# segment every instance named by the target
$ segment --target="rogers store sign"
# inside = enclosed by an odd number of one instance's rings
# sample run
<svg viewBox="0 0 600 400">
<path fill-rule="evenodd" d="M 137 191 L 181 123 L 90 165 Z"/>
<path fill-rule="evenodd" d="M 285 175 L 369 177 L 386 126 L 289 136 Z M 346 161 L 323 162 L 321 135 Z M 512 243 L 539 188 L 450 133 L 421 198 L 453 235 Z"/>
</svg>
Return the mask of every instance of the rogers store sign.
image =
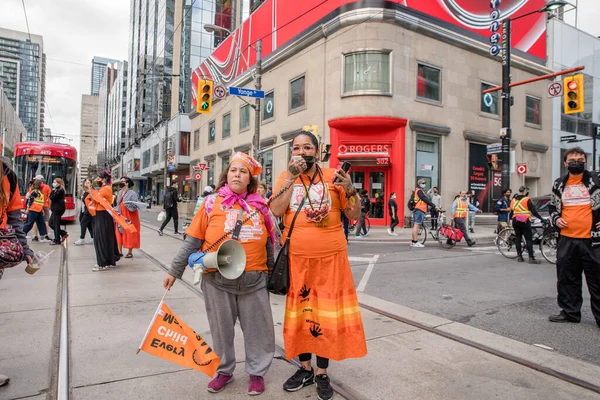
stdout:
<svg viewBox="0 0 600 400">
<path fill-rule="evenodd" d="M 384 153 L 389 156 L 389 151 L 391 146 L 387 144 L 383 145 L 379 144 L 375 145 L 368 145 L 370 144 L 362 145 L 351 145 L 343 144 L 338 147 L 338 154 L 342 155 L 345 154 L 354 154 L 377 153 Z"/>
</svg>

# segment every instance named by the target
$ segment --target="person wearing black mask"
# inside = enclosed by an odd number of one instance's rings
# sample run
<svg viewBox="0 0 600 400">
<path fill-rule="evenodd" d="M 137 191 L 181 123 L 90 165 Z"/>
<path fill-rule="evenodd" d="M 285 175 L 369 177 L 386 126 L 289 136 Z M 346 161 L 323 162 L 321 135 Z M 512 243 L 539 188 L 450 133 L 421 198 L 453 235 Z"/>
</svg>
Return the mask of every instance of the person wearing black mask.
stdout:
<svg viewBox="0 0 600 400">
<path fill-rule="evenodd" d="M 576 323 L 581 321 L 582 291 L 582 271 L 585 275 L 590 297 L 592 314 L 600 328 L 600 258 L 597 253 L 600 247 L 594 250 L 593 245 L 600 245 L 600 181 L 596 173 L 585 170 L 586 154 L 579 146 L 566 151 L 564 155 L 564 165 L 569 170 L 568 174 L 557 179 L 553 185 L 549 210 L 553 224 L 561 230 L 557 246 L 557 302 L 561 310 L 560 314 L 548 317 L 551 322 L 563 323 L 567 322 Z"/>
<path fill-rule="evenodd" d="M 529 264 L 540 264 L 540 260 L 535 259 L 534 255 L 531 222 L 530 222 L 532 214 L 541 220 L 545 219 L 539 214 L 530 198 L 528 196 L 529 192 L 529 188 L 525 186 L 521 186 L 519 189 L 519 193 L 511 200 L 510 209 L 512 213 L 512 225 L 515 232 L 515 243 L 518 256 L 517 261 L 520 262 L 524 262 L 522 245 L 523 236 L 525 238 L 529 259 Z"/>
</svg>

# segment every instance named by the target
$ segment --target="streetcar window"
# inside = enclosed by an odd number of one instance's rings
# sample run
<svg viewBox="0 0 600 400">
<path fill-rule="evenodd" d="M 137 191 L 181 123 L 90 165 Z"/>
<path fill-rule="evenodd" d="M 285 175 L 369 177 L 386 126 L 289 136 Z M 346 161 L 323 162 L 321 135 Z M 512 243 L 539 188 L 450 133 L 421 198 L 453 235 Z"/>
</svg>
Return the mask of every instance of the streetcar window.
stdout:
<svg viewBox="0 0 600 400">
<path fill-rule="evenodd" d="M 27 156 L 19 156 L 14 158 L 14 168 L 19 180 L 19 188 L 22 195 L 26 194 L 28 182 L 38 175 L 44 176 L 46 184 L 51 185 L 54 178 L 62 178 L 65 182 L 66 196 L 74 196 L 75 169 L 76 161 L 62 157 L 58 157 L 46 155 L 29 155 Z"/>
</svg>

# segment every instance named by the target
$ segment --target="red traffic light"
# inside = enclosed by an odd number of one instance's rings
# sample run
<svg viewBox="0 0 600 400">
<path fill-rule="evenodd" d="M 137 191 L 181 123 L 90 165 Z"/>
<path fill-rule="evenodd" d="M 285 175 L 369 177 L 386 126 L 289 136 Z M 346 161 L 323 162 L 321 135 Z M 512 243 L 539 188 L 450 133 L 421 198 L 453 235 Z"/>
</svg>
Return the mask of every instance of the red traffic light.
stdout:
<svg viewBox="0 0 600 400">
<path fill-rule="evenodd" d="M 567 85 L 568 89 L 572 90 L 576 90 L 578 87 L 578 85 L 576 81 L 569 81 Z"/>
</svg>

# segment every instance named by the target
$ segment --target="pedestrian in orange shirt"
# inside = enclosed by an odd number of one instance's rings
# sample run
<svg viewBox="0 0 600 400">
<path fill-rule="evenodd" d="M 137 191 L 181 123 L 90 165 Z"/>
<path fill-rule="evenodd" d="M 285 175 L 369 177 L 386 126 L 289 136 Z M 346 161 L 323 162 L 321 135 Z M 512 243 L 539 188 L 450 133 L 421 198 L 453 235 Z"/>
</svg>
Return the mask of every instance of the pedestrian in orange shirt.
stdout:
<svg viewBox="0 0 600 400">
<path fill-rule="evenodd" d="M 138 195 L 131 189 L 134 185 L 133 180 L 128 177 L 122 177 L 119 184 L 120 190 L 117 197 L 117 207 L 121 215 L 130 220 L 136 229 L 136 232 L 125 231 L 123 227 L 121 227 L 117 224 L 115 232 L 120 256 L 123 257 L 122 250 L 123 247 L 129 250 L 125 258 L 133 258 L 132 249 L 140 249 L 140 221 L 138 207 L 134 202 L 138 202 Z"/>
<path fill-rule="evenodd" d="M 600 328 L 600 258 L 598 254 L 600 247 L 600 186 L 597 173 L 586 170 L 586 153 L 579 146 L 566 151 L 564 155 L 564 165 L 570 173 L 554 181 L 549 208 L 550 216 L 554 225 L 561 229 L 557 245 L 557 302 L 561 310 L 560 314 L 548 317 L 551 322 L 581 322 L 582 292 L 582 271 L 585 275 L 590 297 L 592 314 Z"/>
<path fill-rule="evenodd" d="M 46 226 L 46 232 L 50 231 L 49 221 L 50 213 L 50 199 L 51 189 L 45 182 L 44 176 L 40 174 L 40 175 L 35 176 L 34 180 L 41 180 L 41 190 L 44 197 L 43 214 L 44 218 L 44 222 Z M 50 242 L 52 241 L 48 235 L 41 234 L 41 239 L 38 238 L 39 231 L 38 230 L 37 223 L 34 227 L 34 231 L 35 237 L 31 240 L 34 242 L 40 241 L 41 242 Z"/>
<path fill-rule="evenodd" d="M 195 252 L 216 251 L 221 243 L 232 236 L 242 210 L 242 224 L 238 239 L 246 254 L 246 266 L 241 276 L 235 280 L 226 279 L 216 270 L 205 271 L 201 284 L 214 348 L 221 361 L 217 375 L 208 385 L 208 392 L 215 393 L 222 391 L 226 385 L 232 381 L 236 363 L 234 344 L 235 324 L 238 318 L 244 334 L 244 344 L 246 356 L 246 371 L 250 376 L 247 394 L 256 395 L 264 392 L 264 376 L 270 368 L 275 348 L 274 329 L 269 295 L 266 289 L 268 272 L 273 266 L 274 225 L 263 197 L 256 193 L 257 177 L 262 171 L 261 165 L 248 155 L 238 152 L 232 158 L 227 170 L 221 174 L 216 194 L 206 197 L 186 232 L 184 244 L 174 259 L 164 281 L 164 288 L 170 289 L 177 278 L 181 278 L 190 257 Z"/>
<path fill-rule="evenodd" d="M 46 236 L 47 235 L 45 221 L 44 222 L 43 206 L 45 201 L 43 193 L 41 189 L 41 180 L 34 180 L 31 186 L 31 190 L 27 194 L 27 211 L 26 209 L 27 219 L 24 225 L 23 230 L 25 234 L 29 233 L 33 226 L 36 225 L 41 235 Z"/>
<path fill-rule="evenodd" d="M 284 390 L 291 392 L 316 382 L 318 399 L 327 400 L 334 395 L 327 372 L 329 359 L 338 360 L 363 357 L 367 352 L 362 320 L 347 252 L 347 245 L 340 215 L 343 210 L 349 219 L 355 220 L 360 217 L 360 200 L 348 174 L 343 171 L 318 167 L 319 144 L 317 138 L 311 133 L 302 131 L 292 141 L 292 157 L 287 170 L 280 175 L 275 186 L 275 196 L 270 204 L 273 215 L 283 217 L 285 228 L 284 237 L 288 236 L 289 228 L 297 212 L 301 210 L 296 219 L 289 243 L 289 268 L 290 282 L 287 294 L 284 327 L 285 357 L 289 359 L 299 356 L 301 368 L 283 384 Z M 316 376 L 311 364 L 312 354 L 316 354 Z"/>
</svg>

